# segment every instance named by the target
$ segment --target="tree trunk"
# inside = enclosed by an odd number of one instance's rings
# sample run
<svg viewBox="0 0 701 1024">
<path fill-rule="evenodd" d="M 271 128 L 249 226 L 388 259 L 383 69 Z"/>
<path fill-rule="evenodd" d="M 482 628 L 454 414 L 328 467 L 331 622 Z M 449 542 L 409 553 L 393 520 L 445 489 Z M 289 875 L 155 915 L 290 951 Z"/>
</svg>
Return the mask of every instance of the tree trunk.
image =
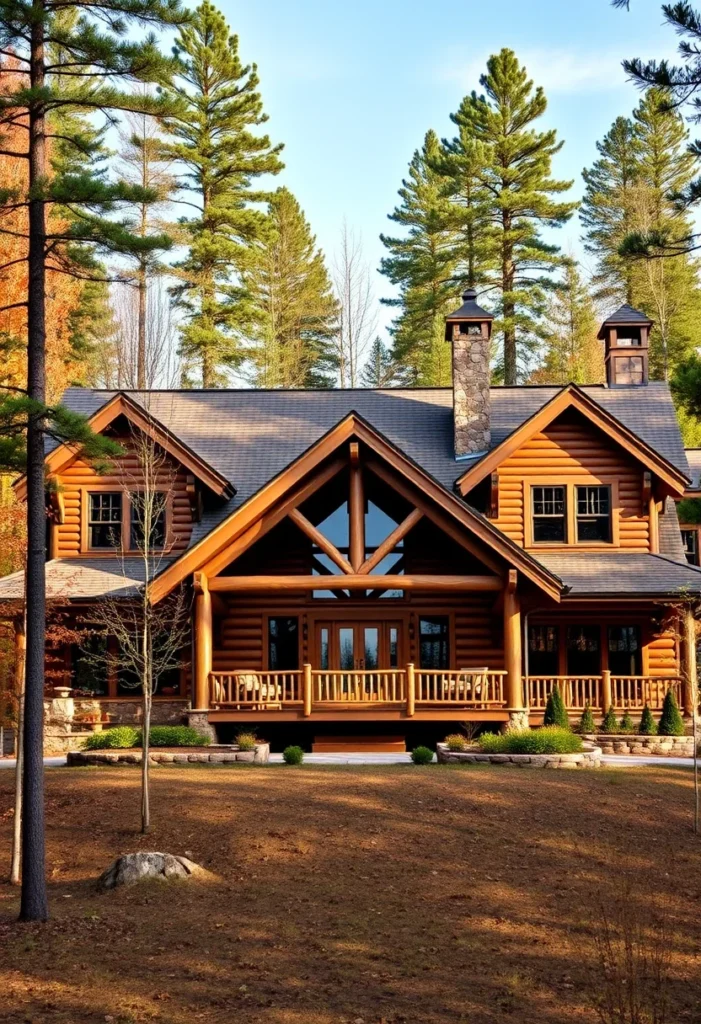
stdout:
<svg viewBox="0 0 701 1024">
<path fill-rule="evenodd" d="M 17 718 L 17 729 L 14 812 L 10 883 L 17 886 L 20 882 L 21 876 L 22 803 L 22 777 L 24 757 L 23 727 L 24 715 L 24 681 L 25 659 L 26 654 L 25 645 L 24 623 L 20 626 L 16 626 L 15 648 L 16 686 L 18 703 Z"/>
<path fill-rule="evenodd" d="M 29 116 L 29 208 L 27 362 L 28 396 L 42 407 L 30 415 L 27 433 L 27 523 L 28 545 L 26 569 L 26 655 L 23 782 L 24 800 L 22 843 L 22 884 L 20 921 L 44 921 L 49 917 L 45 873 L 45 840 L 43 758 L 43 711 L 46 608 L 45 603 L 45 536 L 46 520 L 44 486 L 45 319 L 45 204 L 40 194 L 46 174 L 44 101 L 40 98 L 31 100 Z M 44 6 L 42 0 L 34 0 L 31 39 L 30 83 L 35 92 L 44 89 Z"/>
<path fill-rule="evenodd" d="M 142 261 L 138 273 L 138 307 L 137 362 L 137 388 L 143 390 L 147 388 L 146 354 L 147 299 L 147 278 L 145 265 Z"/>
<path fill-rule="evenodd" d="M 510 215 L 505 213 L 503 217 L 503 230 L 504 234 L 502 254 L 502 313 L 505 324 L 503 334 L 504 385 L 513 386 L 517 384 L 517 364 L 515 316 L 515 303 L 511 297 L 513 293 L 515 270 L 513 262 L 513 245 L 511 240 L 508 236 L 512 226 Z"/>
<path fill-rule="evenodd" d="M 147 683 L 143 682 L 143 695 L 142 705 L 143 709 L 142 746 L 142 768 L 141 772 L 142 780 L 141 807 L 141 834 L 147 834 L 150 830 L 150 772 L 149 768 L 150 746 L 149 740 L 151 715 L 151 696 L 147 692 Z"/>
</svg>

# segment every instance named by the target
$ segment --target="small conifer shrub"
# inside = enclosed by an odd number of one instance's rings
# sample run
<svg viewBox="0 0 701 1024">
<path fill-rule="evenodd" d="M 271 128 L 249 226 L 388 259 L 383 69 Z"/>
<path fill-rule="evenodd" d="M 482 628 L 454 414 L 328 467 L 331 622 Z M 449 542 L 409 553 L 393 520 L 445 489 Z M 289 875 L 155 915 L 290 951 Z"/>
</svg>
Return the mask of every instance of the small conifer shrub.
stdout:
<svg viewBox="0 0 701 1024">
<path fill-rule="evenodd" d="M 546 726 L 554 725 L 564 729 L 570 729 L 569 720 L 559 688 L 555 685 L 548 697 L 545 710 L 543 724 Z"/>
<path fill-rule="evenodd" d="M 467 738 L 461 734 L 457 733 L 446 736 L 445 743 L 449 750 L 455 752 L 460 752 L 466 750 L 467 746 Z"/>
<path fill-rule="evenodd" d="M 241 732 L 236 737 L 236 743 L 238 746 L 240 751 L 251 751 L 255 749 L 257 740 L 255 734 L 250 732 Z"/>
<path fill-rule="evenodd" d="M 639 735 L 657 735 L 657 724 L 654 719 L 647 703 L 646 703 L 643 710 L 639 726 Z"/>
<path fill-rule="evenodd" d="M 614 734 L 618 733 L 619 729 L 618 721 L 617 721 L 613 706 L 611 705 L 607 711 L 601 725 L 601 732 L 607 734 Z"/>
<path fill-rule="evenodd" d="M 635 726 L 628 710 L 626 710 L 619 723 L 619 732 L 626 734 L 630 734 L 634 732 Z"/>
<path fill-rule="evenodd" d="M 675 697 L 673 691 L 669 689 L 664 699 L 661 717 L 659 722 L 658 731 L 660 735 L 679 736 L 684 734 L 685 730 L 684 723 Z"/>
<path fill-rule="evenodd" d="M 414 764 L 419 765 L 426 765 L 432 763 L 433 759 L 433 751 L 429 748 L 425 746 L 418 746 L 411 752 L 411 758 Z"/>
<path fill-rule="evenodd" d="M 283 759 L 286 764 L 291 765 L 298 765 L 302 764 L 304 757 L 304 751 L 300 746 L 292 745 L 285 748 L 283 752 Z"/>
<path fill-rule="evenodd" d="M 587 702 L 579 723 L 579 728 L 578 730 L 580 734 L 593 734 L 596 730 L 594 719 L 589 702 Z"/>
</svg>

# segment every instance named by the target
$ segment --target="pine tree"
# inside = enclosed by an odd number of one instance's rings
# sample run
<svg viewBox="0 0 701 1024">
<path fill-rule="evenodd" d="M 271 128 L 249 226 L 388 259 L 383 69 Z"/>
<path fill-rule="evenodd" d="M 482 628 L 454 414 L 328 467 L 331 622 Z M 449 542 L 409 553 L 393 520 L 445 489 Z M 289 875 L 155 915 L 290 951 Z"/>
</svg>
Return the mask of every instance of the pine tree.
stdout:
<svg viewBox="0 0 701 1024">
<path fill-rule="evenodd" d="M 279 188 L 267 204 L 272 228 L 252 248 L 249 265 L 243 277 L 243 284 L 250 297 L 255 316 L 250 335 L 253 345 L 249 353 L 254 369 L 254 382 L 257 387 L 309 388 L 333 386 L 334 354 L 331 343 L 338 329 L 338 306 L 322 252 L 296 199 L 287 188 Z"/>
<path fill-rule="evenodd" d="M 605 734 L 617 734 L 619 730 L 618 720 L 617 720 L 613 706 L 611 705 L 607 710 L 601 725 L 601 732 Z"/>
<path fill-rule="evenodd" d="M 5 51 L 11 50 L 23 73 L 15 75 L 15 83 L 0 96 L 0 133 L 3 156 L 20 161 L 27 169 L 26 180 L 19 187 L 0 189 L 0 214 L 23 207 L 27 212 L 26 250 L 27 282 L 26 298 L 27 376 L 26 396 L 0 397 L 0 458 L 17 459 L 24 448 L 27 480 L 26 650 L 24 736 L 24 803 L 22 846 L 22 888 L 20 916 L 23 920 L 46 920 L 48 911 L 44 864 L 43 731 L 44 665 L 46 622 L 45 575 L 45 501 L 44 456 L 46 435 L 90 445 L 92 436 L 83 419 L 59 408 L 46 407 L 46 292 L 47 272 L 92 277 L 93 266 L 76 266 L 81 244 L 102 253 L 132 252 L 151 247 L 132 235 L 125 221 L 112 215 L 123 201 L 135 199 L 135 192 L 121 182 L 111 184 L 90 171 L 91 141 L 78 131 L 61 140 L 83 154 L 85 170 L 50 175 L 46 141 L 57 135 L 50 118 L 61 108 L 109 115 L 116 109 L 165 113 L 166 106 L 161 96 L 147 102 L 122 87 L 125 83 L 167 80 L 172 64 L 159 53 L 151 34 L 138 39 L 126 38 L 131 29 L 181 23 L 185 18 L 178 0 L 100 0 L 89 6 L 74 0 L 35 0 L 31 5 L 9 0 L 0 9 L 0 33 Z M 71 207 L 72 217 L 64 227 L 47 227 L 47 207 Z M 65 61 L 58 67 L 47 44 L 71 55 L 70 76 Z M 19 125 L 24 133 L 24 142 L 16 147 L 6 141 L 9 131 Z M 66 13 L 65 19 L 55 17 L 58 10 Z M 77 10 L 77 20 L 67 16 Z"/>
<path fill-rule="evenodd" d="M 226 379 L 226 371 L 240 364 L 243 357 L 240 335 L 251 327 L 255 312 L 241 280 L 250 265 L 252 245 L 262 240 L 268 227 L 266 214 L 255 205 L 268 200 L 269 194 L 252 189 L 252 182 L 265 174 L 276 174 L 283 168 L 278 156 L 282 148 L 254 130 L 267 121 L 258 87 L 259 81 L 255 65 L 247 66 L 240 62 L 238 36 L 232 35 L 222 13 L 206 1 L 195 10 L 191 23 L 182 29 L 175 44 L 180 63 L 179 76 L 171 91 L 183 104 L 180 113 L 164 122 L 171 138 L 164 151 L 184 168 L 180 184 L 189 201 L 198 208 L 198 215 L 181 220 L 188 246 L 187 256 L 174 266 L 180 280 L 173 293 L 186 318 L 181 333 L 181 356 L 199 368 L 203 388 L 218 386 Z"/>
<path fill-rule="evenodd" d="M 569 720 L 562 696 L 557 685 L 555 685 L 548 696 L 544 713 L 544 719 L 543 724 L 546 726 L 552 725 L 569 730 Z"/>
<path fill-rule="evenodd" d="M 597 298 L 611 302 L 634 304 L 633 269 L 629 261 L 623 260 L 618 251 L 621 243 L 631 229 L 630 216 L 630 194 L 638 176 L 639 142 L 631 119 L 618 117 L 603 140 L 596 144 L 599 157 L 590 169 L 585 169 L 582 173 L 586 188 L 580 211 L 580 218 L 584 231 L 584 249 L 597 258 L 593 281 L 596 287 L 595 294 Z"/>
<path fill-rule="evenodd" d="M 657 724 L 654 719 L 647 702 L 644 707 L 638 729 L 638 733 L 641 735 L 657 735 Z"/>
<path fill-rule="evenodd" d="M 665 735 L 677 736 L 684 735 L 685 729 L 683 719 L 673 691 L 669 689 L 664 698 L 661 716 L 658 725 L 658 734 Z"/>
<path fill-rule="evenodd" d="M 579 723 L 579 734 L 588 735 L 595 733 L 596 728 L 593 716 L 589 702 L 587 702 Z"/>
<path fill-rule="evenodd" d="M 398 307 L 401 311 L 392 328 L 394 362 L 406 369 L 411 383 L 426 386 L 451 384 L 451 353 L 444 336 L 446 315 L 455 307 L 458 290 L 454 280 L 456 265 L 454 251 L 457 234 L 452 225 L 455 219 L 454 209 L 444 195 L 445 179 L 437 169 L 442 157 L 440 143 L 434 131 L 428 131 L 421 150 L 415 152 L 399 193 L 401 203 L 388 218 L 406 230 L 404 237 L 380 236 L 390 255 L 382 259 L 380 270 L 401 291 L 398 298 L 382 300 L 385 305 Z"/>
<path fill-rule="evenodd" d="M 371 346 L 370 353 L 362 373 L 361 380 L 363 386 L 369 388 L 385 388 L 397 385 L 404 382 L 402 371 L 395 362 L 392 354 L 383 343 L 382 339 L 378 335 Z"/>
<path fill-rule="evenodd" d="M 597 383 L 602 381 L 604 376 L 603 347 L 597 339 L 597 315 L 592 298 L 574 262 L 570 260 L 566 263 L 563 282 L 555 287 L 546 306 L 543 335 L 545 353 L 542 365 L 532 374 L 531 381 L 535 383 Z"/>
<path fill-rule="evenodd" d="M 623 734 L 631 734 L 634 730 L 634 724 L 631 716 L 628 710 L 626 710 L 621 718 L 619 725 L 619 731 Z"/>
<path fill-rule="evenodd" d="M 454 151 L 464 149 L 463 139 L 474 141 L 484 162 L 476 172 L 480 187 L 484 190 L 488 221 L 475 237 L 475 247 L 487 253 L 489 266 L 479 275 L 495 294 L 498 317 L 493 327 L 503 338 L 503 355 L 501 367 L 504 383 L 514 385 L 539 339 L 545 292 L 551 284 L 551 275 L 564 261 L 556 246 L 545 243 L 541 235 L 543 227 L 557 227 L 568 221 L 577 203 L 558 201 L 555 197 L 570 189 L 572 182 L 554 180 L 551 176 L 552 157 L 562 148 L 554 130 L 538 132 L 531 125 L 545 113 L 547 102 L 542 87 L 535 88 L 512 51 L 505 49 L 488 59 L 487 73 L 479 79 L 486 94 L 472 93 L 464 98 L 458 111 L 451 117 L 461 133 L 452 145 Z M 463 262 L 471 256 L 464 245 L 455 253 Z"/>
</svg>

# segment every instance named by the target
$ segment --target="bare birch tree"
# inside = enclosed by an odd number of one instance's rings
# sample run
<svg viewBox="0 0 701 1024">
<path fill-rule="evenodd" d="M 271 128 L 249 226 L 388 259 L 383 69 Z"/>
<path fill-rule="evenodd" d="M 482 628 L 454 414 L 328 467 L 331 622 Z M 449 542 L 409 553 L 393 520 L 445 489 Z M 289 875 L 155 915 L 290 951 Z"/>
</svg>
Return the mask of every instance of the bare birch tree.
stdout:
<svg viewBox="0 0 701 1024">
<path fill-rule="evenodd" d="M 339 328 L 336 340 L 336 362 L 340 387 L 357 387 L 361 385 L 360 376 L 366 350 L 375 337 L 378 320 L 377 306 L 371 282 L 371 270 L 363 254 L 362 239 L 353 232 L 344 220 L 341 235 L 340 248 L 335 260 L 333 270 L 334 285 L 339 305 Z"/>
<path fill-rule="evenodd" d="M 164 675 L 183 666 L 183 650 L 189 639 L 189 600 L 183 587 L 157 605 L 151 602 L 151 583 L 164 565 L 173 540 L 168 533 L 168 509 L 172 502 L 176 470 L 168 454 L 151 438 L 135 428 L 125 445 L 130 457 L 120 461 L 122 483 L 129 496 L 130 520 L 121 524 L 121 537 L 113 537 L 115 548 L 121 551 L 122 572 L 125 578 L 132 579 L 134 562 L 140 563 L 139 577 L 144 581 L 131 599 L 106 599 L 96 606 L 88 618 L 92 633 L 114 639 L 116 650 L 111 654 L 98 654 L 85 643 L 84 652 L 87 662 L 104 664 L 104 659 L 114 659 L 123 685 L 140 690 L 142 699 L 141 831 L 145 834 L 150 830 L 150 798 L 149 743 L 153 697 Z"/>
</svg>

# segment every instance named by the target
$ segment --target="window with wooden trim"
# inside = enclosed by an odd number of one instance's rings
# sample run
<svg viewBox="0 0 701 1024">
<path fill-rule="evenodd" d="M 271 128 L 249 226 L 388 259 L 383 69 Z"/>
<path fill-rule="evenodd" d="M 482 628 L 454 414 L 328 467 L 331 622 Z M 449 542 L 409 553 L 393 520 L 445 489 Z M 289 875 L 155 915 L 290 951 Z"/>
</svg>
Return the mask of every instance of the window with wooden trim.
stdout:
<svg viewBox="0 0 701 1024">
<path fill-rule="evenodd" d="M 449 616 L 433 616 L 419 618 L 419 663 L 421 668 L 428 669 L 448 669 L 450 664 L 449 655 Z"/>
<path fill-rule="evenodd" d="M 159 550 L 165 548 L 166 538 L 166 527 L 167 495 L 163 492 L 152 493 L 140 492 L 133 492 L 129 494 L 130 518 L 129 551 L 145 551 L 145 526 L 150 522 L 150 536 L 148 544 L 148 550 Z"/>
<path fill-rule="evenodd" d="M 564 486 L 533 486 L 531 490 L 532 496 L 532 509 L 533 539 L 534 543 L 551 542 L 565 542 L 567 538 L 566 507 L 566 490 Z"/>
<path fill-rule="evenodd" d="M 291 671 L 299 669 L 299 621 L 297 617 L 271 617 L 268 621 L 268 668 L 272 671 Z"/>
<path fill-rule="evenodd" d="M 576 495 L 576 543 L 585 543 L 590 542 L 607 543 L 611 542 L 611 491 L 609 486 L 579 486 L 575 487 Z"/>
<path fill-rule="evenodd" d="M 608 667 L 613 675 L 642 675 L 642 648 L 640 627 L 636 625 L 617 625 L 608 627 Z"/>
<path fill-rule="evenodd" d="M 699 566 L 699 542 L 698 544 L 699 534 L 698 527 L 681 528 L 681 536 L 687 562 L 692 565 Z"/>
<path fill-rule="evenodd" d="M 566 667 L 568 675 L 581 676 L 599 675 L 601 671 L 601 652 L 600 629 L 599 625 L 573 625 L 567 627 L 566 640 Z"/>
<path fill-rule="evenodd" d="M 112 549 L 121 547 L 122 525 L 122 493 L 100 491 L 88 493 L 88 544 L 91 549 Z"/>
<path fill-rule="evenodd" d="M 528 671 L 531 676 L 559 675 L 559 631 L 557 626 L 551 625 L 530 624 L 529 628 L 528 647 Z"/>
</svg>

